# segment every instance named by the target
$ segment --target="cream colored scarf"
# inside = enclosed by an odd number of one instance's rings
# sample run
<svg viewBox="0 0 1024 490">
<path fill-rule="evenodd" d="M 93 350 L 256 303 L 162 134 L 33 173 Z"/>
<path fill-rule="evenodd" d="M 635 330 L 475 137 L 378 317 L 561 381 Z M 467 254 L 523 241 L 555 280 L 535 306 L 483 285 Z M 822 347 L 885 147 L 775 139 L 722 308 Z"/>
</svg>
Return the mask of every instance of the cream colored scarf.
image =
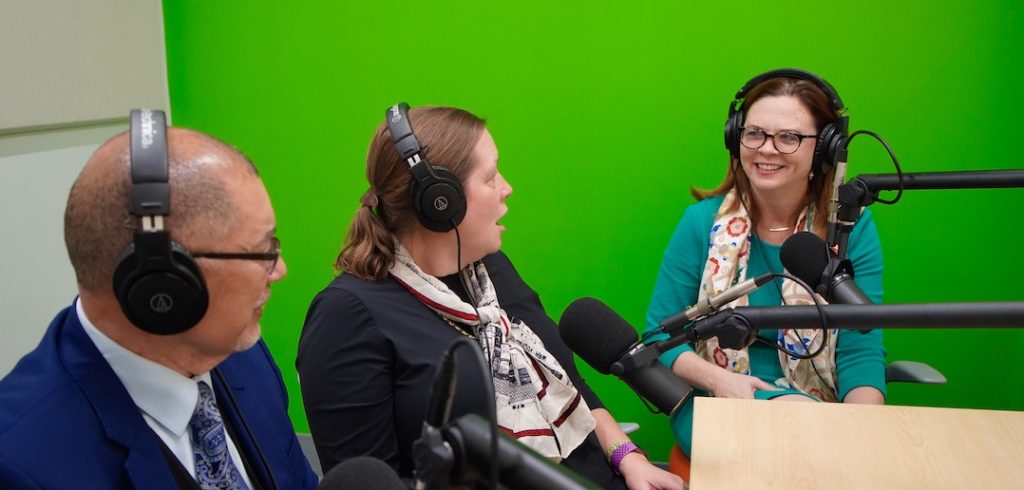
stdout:
<svg viewBox="0 0 1024 490">
<path fill-rule="evenodd" d="M 725 197 L 718 211 L 710 233 L 709 257 L 703 272 L 699 292 L 700 301 L 717 294 L 731 286 L 746 279 L 751 243 L 752 223 L 742 202 L 734 212 L 727 212 L 736 198 L 736 190 L 731 190 Z M 827 401 L 836 401 L 836 372 L 834 355 L 839 330 L 830 329 L 828 341 L 820 355 L 808 360 L 795 359 L 780 351 L 779 359 L 787 385 Z M 750 361 L 747 349 L 737 350 L 721 348 L 716 337 L 695 345 L 697 353 L 714 364 L 734 372 L 750 375 Z M 791 351 L 801 354 L 816 351 L 821 345 L 825 336 L 822 329 L 780 329 L 777 341 Z M 813 300 L 805 290 L 793 281 L 786 279 L 782 285 L 783 302 L 787 305 L 813 305 Z M 805 211 L 799 217 L 796 230 L 809 230 L 814 217 Z M 750 304 L 744 295 L 726 306 L 733 308 Z M 815 366 L 824 378 L 819 377 L 815 371 Z M 819 301 L 824 304 L 825 300 L 819 297 Z"/>
<path fill-rule="evenodd" d="M 471 327 L 490 365 L 495 394 L 499 429 L 548 458 L 558 461 L 568 456 L 594 429 L 596 422 L 584 400 L 554 356 L 547 351 L 539 337 L 522 321 L 512 322 L 498 303 L 493 285 L 482 262 L 469 266 L 462 272 L 479 302 L 476 311 L 439 279 L 424 272 L 415 264 L 404 247 L 398 244 L 395 263 L 390 270 L 392 277 L 425 305 L 444 318 Z M 477 310 L 482 321 L 478 321 Z"/>
</svg>

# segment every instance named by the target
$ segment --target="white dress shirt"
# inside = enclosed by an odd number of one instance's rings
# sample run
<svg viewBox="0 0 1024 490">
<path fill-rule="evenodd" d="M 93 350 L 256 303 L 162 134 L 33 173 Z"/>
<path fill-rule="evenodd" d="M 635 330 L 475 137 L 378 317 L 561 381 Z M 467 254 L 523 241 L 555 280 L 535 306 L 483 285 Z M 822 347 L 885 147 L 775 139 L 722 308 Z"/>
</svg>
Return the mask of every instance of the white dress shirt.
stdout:
<svg viewBox="0 0 1024 490">
<path fill-rule="evenodd" d="M 204 381 L 213 389 L 210 372 L 189 378 L 163 365 L 142 357 L 117 343 L 96 328 L 87 317 L 77 297 L 75 301 L 77 315 L 87 334 L 118 377 L 141 412 L 145 421 L 178 459 L 191 476 L 195 479 L 195 466 L 189 425 L 198 401 L 198 381 Z M 248 486 L 252 486 L 236 446 L 225 428 L 230 457 Z"/>
</svg>

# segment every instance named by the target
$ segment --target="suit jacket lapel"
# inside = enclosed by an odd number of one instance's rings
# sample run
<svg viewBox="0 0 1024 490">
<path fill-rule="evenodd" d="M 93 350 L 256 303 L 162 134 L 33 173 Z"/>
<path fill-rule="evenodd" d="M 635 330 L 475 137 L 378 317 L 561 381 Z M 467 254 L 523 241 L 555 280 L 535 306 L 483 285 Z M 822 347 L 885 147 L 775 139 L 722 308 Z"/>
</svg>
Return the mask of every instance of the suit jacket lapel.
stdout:
<svg viewBox="0 0 1024 490">
<path fill-rule="evenodd" d="M 212 373 L 215 393 L 222 416 L 233 429 L 232 436 L 239 450 L 243 452 L 247 463 L 251 468 L 250 478 L 255 476 L 259 482 L 252 482 L 263 488 L 269 488 L 270 477 L 260 457 L 260 452 L 245 426 L 238 412 L 243 409 L 237 405 L 250 406 L 243 402 L 233 403 L 241 399 L 245 399 L 246 383 L 244 376 L 239 376 L 223 364 Z M 231 394 L 226 393 L 230 390 Z"/>
<path fill-rule="evenodd" d="M 62 363 L 87 398 L 109 439 L 125 449 L 125 471 L 136 488 L 177 489 L 174 478 L 159 447 L 158 437 L 148 426 L 127 391 L 86 333 L 72 307 L 64 311 L 65 316 L 57 341 L 58 350 Z"/>
</svg>

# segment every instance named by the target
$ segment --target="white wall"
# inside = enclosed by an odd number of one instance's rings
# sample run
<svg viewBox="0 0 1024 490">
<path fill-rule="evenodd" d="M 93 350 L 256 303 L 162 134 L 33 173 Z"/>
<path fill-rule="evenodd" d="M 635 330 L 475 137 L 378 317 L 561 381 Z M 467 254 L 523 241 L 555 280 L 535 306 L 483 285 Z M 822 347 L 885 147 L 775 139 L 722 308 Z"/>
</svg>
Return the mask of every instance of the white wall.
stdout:
<svg viewBox="0 0 1024 490">
<path fill-rule="evenodd" d="M 0 376 L 7 373 L 19 358 L 37 344 L 49 322 L 59 309 L 69 304 L 76 293 L 74 274 L 68 260 L 63 241 L 63 214 L 67 193 L 83 164 L 100 143 L 110 136 L 123 130 L 123 125 L 107 126 L 0 138 L 0 152 L 8 152 L 13 149 L 36 150 L 12 155 L 0 155 L 0 227 L 3 237 L 0 241 L 0 307 L 3 336 L 0 346 Z"/>
<path fill-rule="evenodd" d="M 128 109 L 135 107 L 169 109 L 161 2 L 155 0 L 0 0 L 0 376 L 7 374 L 21 356 L 33 348 L 58 310 L 70 304 L 76 292 L 74 276 L 63 243 L 63 212 L 69 188 L 92 152 L 110 136 L 127 129 Z"/>
<path fill-rule="evenodd" d="M 161 3 L 157 0 L 0 0 L 0 109 L 0 134 L 21 128 L 50 127 L 122 119 L 134 107 L 167 107 L 166 68 Z"/>
</svg>

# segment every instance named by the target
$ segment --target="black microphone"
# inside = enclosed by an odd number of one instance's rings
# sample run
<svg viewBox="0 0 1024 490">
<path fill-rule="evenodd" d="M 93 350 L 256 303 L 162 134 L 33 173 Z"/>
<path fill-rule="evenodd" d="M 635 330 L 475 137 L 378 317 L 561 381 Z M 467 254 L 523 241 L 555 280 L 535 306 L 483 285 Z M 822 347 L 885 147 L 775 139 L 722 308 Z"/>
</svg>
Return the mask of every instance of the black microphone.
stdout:
<svg viewBox="0 0 1024 490">
<path fill-rule="evenodd" d="M 825 242 L 813 233 L 805 231 L 791 235 L 783 244 L 780 253 L 781 262 L 788 271 L 808 284 L 832 304 L 844 304 L 857 305 L 874 304 L 871 300 L 859 287 L 854 280 L 854 271 L 850 259 L 840 259 L 833 254 Z M 859 333 L 868 333 L 871 329 L 863 329 Z"/>
<path fill-rule="evenodd" d="M 780 253 L 781 262 L 788 271 L 808 284 L 826 299 L 829 303 L 840 304 L 869 304 L 873 303 L 854 281 L 854 270 L 849 259 L 840 260 L 831 252 L 825 242 L 811 232 L 800 232 L 791 236 L 783 243 Z"/>
<path fill-rule="evenodd" d="M 320 490 L 407 490 L 411 487 L 404 483 L 393 468 L 383 461 L 376 458 L 365 456 L 360 456 L 339 463 L 326 473 L 316 488 Z"/>
<path fill-rule="evenodd" d="M 491 454 L 492 428 L 494 424 L 475 414 L 468 414 L 456 419 L 443 429 L 445 443 L 444 448 L 451 452 L 455 462 L 450 483 L 454 485 L 471 484 L 480 479 L 492 463 L 491 458 L 495 458 L 498 468 L 498 480 L 503 487 L 514 490 L 533 490 L 543 488 L 566 490 L 579 490 L 598 489 L 596 485 L 562 465 L 555 464 L 548 459 L 503 433 L 499 434 L 497 441 L 497 454 Z"/>
<path fill-rule="evenodd" d="M 445 489 L 466 484 L 471 485 L 486 477 L 492 469 L 496 471 L 495 477 L 505 488 L 516 489 L 555 488 L 570 490 L 596 488 L 590 482 L 569 470 L 553 463 L 541 455 L 503 434 L 498 433 L 495 419 L 492 423 L 475 414 L 468 414 L 448 423 L 455 382 L 455 365 L 454 352 L 461 344 L 469 347 L 476 357 L 482 369 L 488 368 L 483 355 L 475 342 L 465 337 L 458 337 L 445 351 L 438 368 L 421 435 L 413 444 L 413 461 L 415 465 L 415 489 L 420 490 L 431 488 Z"/>
<path fill-rule="evenodd" d="M 446 424 L 449 418 L 454 394 L 455 384 L 454 370 L 455 366 L 453 355 L 456 343 L 452 343 L 444 352 L 435 375 L 434 383 L 424 422 L 424 431 L 438 428 Z"/>
<path fill-rule="evenodd" d="M 559 320 L 559 330 L 562 340 L 587 363 L 602 374 L 613 374 L 621 379 L 636 393 L 651 403 L 660 411 L 668 415 L 675 412 L 692 391 L 691 387 L 657 359 L 660 353 L 657 347 L 640 344 L 636 330 L 623 318 L 599 300 L 592 298 L 580 298 L 569 305 Z"/>
<path fill-rule="evenodd" d="M 470 342 L 462 336 L 450 344 L 443 353 L 435 374 L 434 383 L 428 403 L 420 438 L 413 443 L 413 459 L 416 464 L 414 489 L 424 489 L 437 484 L 439 480 L 446 480 L 454 462 L 448 450 L 445 450 L 442 430 L 449 420 L 455 388 L 455 367 L 454 352 L 461 344 Z"/>
<path fill-rule="evenodd" d="M 769 272 L 760 276 L 740 282 L 716 295 L 705 299 L 689 307 L 682 312 L 663 320 L 658 326 L 662 330 L 671 333 L 691 322 L 715 312 L 723 306 L 755 290 L 770 281 L 772 276 Z"/>
</svg>

